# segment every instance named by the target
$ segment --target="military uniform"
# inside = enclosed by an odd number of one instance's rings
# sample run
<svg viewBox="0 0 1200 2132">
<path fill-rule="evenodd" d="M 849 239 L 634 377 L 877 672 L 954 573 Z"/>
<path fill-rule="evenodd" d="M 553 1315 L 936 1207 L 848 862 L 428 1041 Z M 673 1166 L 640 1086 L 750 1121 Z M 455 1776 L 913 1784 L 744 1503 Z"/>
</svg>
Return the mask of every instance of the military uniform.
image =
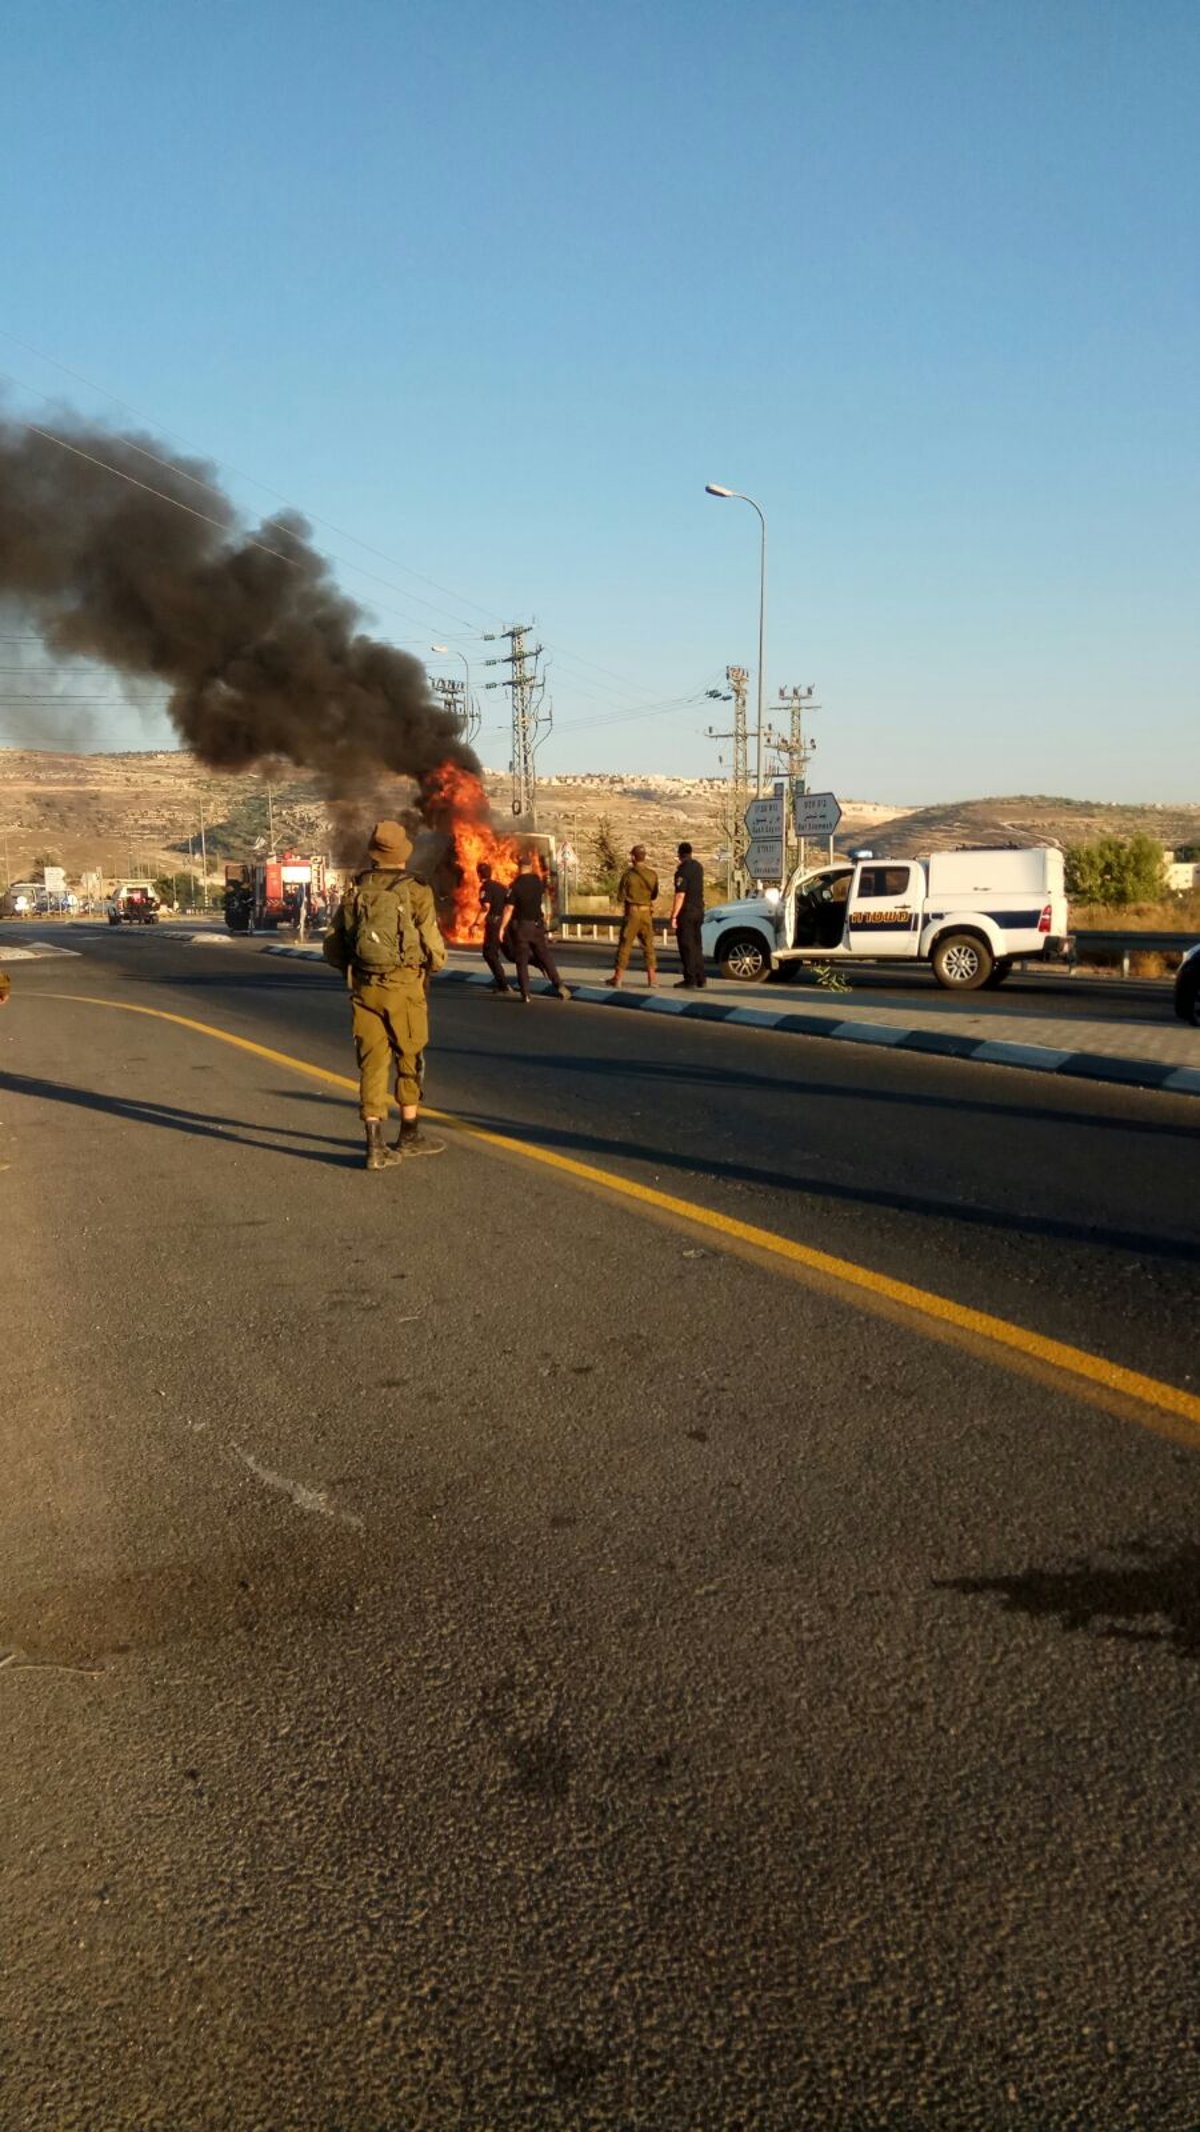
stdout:
<svg viewBox="0 0 1200 2132">
<path fill-rule="evenodd" d="M 349 887 L 322 945 L 326 960 L 349 977 L 352 1023 L 360 1080 L 360 1115 L 367 1129 L 367 1167 L 379 1168 L 402 1152 L 420 1152 L 441 1147 L 419 1133 L 415 1118 L 403 1120 L 400 1137 L 393 1149 L 382 1150 L 382 1123 L 390 1109 L 392 1086 L 401 1111 L 414 1111 L 422 1099 L 424 1056 L 429 1040 L 427 977 L 445 966 L 446 948 L 437 921 L 435 900 L 429 885 L 403 871 L 412 846 L 399 825 L 378 824 L 369 848 L 374 864 Z M 354 962 L 355 912 L 358 889 L 367 883 L 402 888 L 412 925 L 402 928 L 398 966 L 385 970 L 367 969 Z M 389 858 L 400 858 L 400 867 L 387 864 Z"/>
<path fill-rule="evenodd" d="M 6 1002 L 9 996 L 11 988 L 11 981 L 6 971 L 0 969 L 0 1006 Z"/>
<path fill-rule="evenodd" d="M 640 942 L 644 954 L 648 982 L 653 983 L 656 977 L 657 963 L 653 924 L 653 909 L 658 893 L 658 876 L 644 859 L 632 862 L 623 875 L 618 887 L 618 894 L 624 906 L 624 917 L 615 960 L 615 976 L 619 980 L 627 969 L 635 945 Z"/>
</svg>

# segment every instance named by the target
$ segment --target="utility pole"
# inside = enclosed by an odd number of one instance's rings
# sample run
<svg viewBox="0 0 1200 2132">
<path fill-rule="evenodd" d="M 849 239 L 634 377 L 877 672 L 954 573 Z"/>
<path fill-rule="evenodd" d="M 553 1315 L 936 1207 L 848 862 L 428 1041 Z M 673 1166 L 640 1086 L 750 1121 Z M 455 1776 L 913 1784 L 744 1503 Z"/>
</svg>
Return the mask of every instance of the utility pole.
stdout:
<svg viewBox="0 0 1200 2132">
<path fill-rule="evenodd" d="M 483 662 L 490 666 L 509 666 L 508 679 L 488 682 L 486 688 L 506 687 L 511 691 L 512 717 L 512 737 L 513 815 L 525 821 L 530 830 L 536 830 L 536 753 L 552 723 L 552 707 L 544 707 L 545 683 L 537 669 L 543 648 L 540 644 L 531 648 L 527 643 L 532 625 L 513 625 L 496 633 L 485 633 L 485 641 L 509 641 L 512 647 L 509 655 L 499 655 Z"/>
<path fill-rule="evenodd" d="M 779 703 L 789 708 L 789 726 L 786 734 L 767 728 L 767 742 L 777 758 L 777 767 L 786 775 L 785 825 L 793 791 L 798 788 L 802 793 L 808 789 L 808 766 L 817 744 L 803 733 L 805 712 L 821 708 L 813 702 L 814 686 L 800 687 L 794 685 L 789 689 L 779 689 Z M 805 841 L 800 839 L 795 863 L 801 866 L 805 863 Z"/>
<path fill-rule="evenodd" d="M 733 741 L 730 795 L 728 891 L 731 895 L 744 895 L 747 884 L 745 862 L 748 840 L 744 819 L 749 795 L 747 706 L 749 675 L 745 667 L 731 665 L 726 668 L 726 676 L 734 705 L 734 726 L 731 732 L 719 732 L 711 727 L 707 729 L 707 738 Z M 730 700 L 718 691 L 709 691 L 718 700 Z"/>
<path fill-rule="evenodd" d="M 432 686 L 444 709 L 458 724 L 465 738 L 470 739 L 468 713 L 466 707 L 466 680 L 438 676 L 432 679 Z"/>
<path fill-rule="evenodd" d="M 207 855 L 206 838 L 206 826 L 204 816 L 204 801 L 202 793 L 198 798 L 199 831 L 203 881 L 202 900 L 202 907 L 206 912 L 209 907 Z"/>
</svg>

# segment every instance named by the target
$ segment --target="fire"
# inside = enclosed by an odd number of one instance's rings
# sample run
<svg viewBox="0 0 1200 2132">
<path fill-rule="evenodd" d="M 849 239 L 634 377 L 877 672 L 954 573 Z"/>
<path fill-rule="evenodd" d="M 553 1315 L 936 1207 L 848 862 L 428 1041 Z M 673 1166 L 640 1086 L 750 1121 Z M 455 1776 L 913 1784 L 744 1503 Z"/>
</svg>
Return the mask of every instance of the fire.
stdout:
<svg viewBox="0 0 1200 2132">
<path fill-rule="evenodd" d="M 532 848 L 529 836 L 499 835 L 492 824 L 489 804 L 480 778 L 451 761 L 440 766 L 426 781 L 422 794 L 422 810 L 432 827 L 444 831 L 450 840 L 445 867 L 447 908 L 442 912 L 445 936 L 459 945 L 482 942 L 484 927 L 479 905 L 478 863 L 489 863 L 495 879 L 506 886 L 516 877 L 520 852 Z M 544 877 L 547 871 L 544 856 L 535 849 L 534 858 Z"/>
</svg>

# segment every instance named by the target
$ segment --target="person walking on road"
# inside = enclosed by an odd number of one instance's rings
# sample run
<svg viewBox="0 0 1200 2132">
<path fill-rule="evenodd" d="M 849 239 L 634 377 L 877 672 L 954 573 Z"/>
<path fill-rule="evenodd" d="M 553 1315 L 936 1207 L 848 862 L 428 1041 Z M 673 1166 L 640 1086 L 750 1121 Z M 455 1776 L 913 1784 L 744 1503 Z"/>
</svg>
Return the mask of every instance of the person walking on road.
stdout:
<svg viewBox="0 0 1200 2132">
<path fill-rule="evenodd" d="M 638 844 L 631 849 L 630 862 L 618 885 L 618 895 L 623 905 L 623 921 L 610 984 L 620 987 L 635 944 L 640 941 L 645 959 L 647 984 L 653 987 L 657 981 L 657 966 L 653 924 L 653 913 L 659 887 L 657 872 L 647 863 L 645 846 Z"/>
<path fill-rule="evenodd" d="M 702 865 L 694 857 L 691 842 L 681 842 L 678 847 L 678 865 L 674 878 L 674 897 L 670 920 L 675 931 L 682 972 L 676 988 L 702 989 L 707 983 L 701 933 L 704 911 L 704 878 Z"/>
<path fill-rule="evenodd" d="M 352 1003 L 352 1026 L 360 1074 L 360 1113 L 366 1133 L 366 1169 L 378 1172 L 412 1155 L 440 1153 L 446 1144 L 423 1129 L 419 1120 L 425 1054 L 429 1035 L 427 987 L 429 977 L 443 967 L 447 956 L 430 887 L 405 871 L 412 851 L 411 839 L 400 823 L 388 820 L 375 824 L 367 849 L 371 865 L 351 882 L 322 945 L 325 959 L 346 976 Z M 398 1139 L 389 1146 L 384 1137 L 392 1079 L 402 1119 Z"/>
<path fill-rule="evenodd" d="M 530 1004 L 529 979 L 530 960 L 545 975 L 561 1000 L 571 996 L 561 979 L 551 948 L 544 918 L 545 883 L 535 868 L 532 854 L 526 850 L 520 855 L 517 875 L 507 892 L 507 904 L 512 910 L 513 947 L 521 999 L 524 1004 Z"/>
<path fill-rule="evenodd" d="M 495 881 L 491 864 L 481 860 L 476 869 L 480 885 L 480 909 L 484 917 L 485 928 L 482 949 L 483 960 L 492 974 L 494 993 L 501 994 L 509 992 L 511 988 L 505 968 L 501 942 L 508 893 L 503 885 Z"/>
</svg>

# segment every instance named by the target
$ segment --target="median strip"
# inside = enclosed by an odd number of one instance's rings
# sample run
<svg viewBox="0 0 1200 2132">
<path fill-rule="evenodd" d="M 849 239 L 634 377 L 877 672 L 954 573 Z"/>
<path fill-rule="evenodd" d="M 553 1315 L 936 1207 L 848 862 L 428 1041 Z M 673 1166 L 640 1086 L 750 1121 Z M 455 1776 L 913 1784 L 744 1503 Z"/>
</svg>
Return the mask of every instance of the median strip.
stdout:
<svg viewBox="0 0 1200 2132">
<path fill-rule="evenodd" d="M 1197 1065 L 1024 1043 L 1017 1039 L 964 1036 L 919 1025 L 886 1025 L 778 1009 L 742 1006 L 732 1002 L 675 996 L 673 992 L 616 988 L 590 983 L 569 983 L 573 998 L 579 1003 L 844 1043 L 859 1044 L 983 1064 L 1187 1096 L 1200 1096 L 1200 1048 Z M 491 978 L 485 971 L 446 969 L 434 981 L 439 985 L 463 985 L 491 989 Z M 321 959 L 320 946 L 278 944 L 264 947 L 265 953 L 313 962 Z M 549 993 L 550 988 L 538 980 L 533 989 Z"/>
</svg>

